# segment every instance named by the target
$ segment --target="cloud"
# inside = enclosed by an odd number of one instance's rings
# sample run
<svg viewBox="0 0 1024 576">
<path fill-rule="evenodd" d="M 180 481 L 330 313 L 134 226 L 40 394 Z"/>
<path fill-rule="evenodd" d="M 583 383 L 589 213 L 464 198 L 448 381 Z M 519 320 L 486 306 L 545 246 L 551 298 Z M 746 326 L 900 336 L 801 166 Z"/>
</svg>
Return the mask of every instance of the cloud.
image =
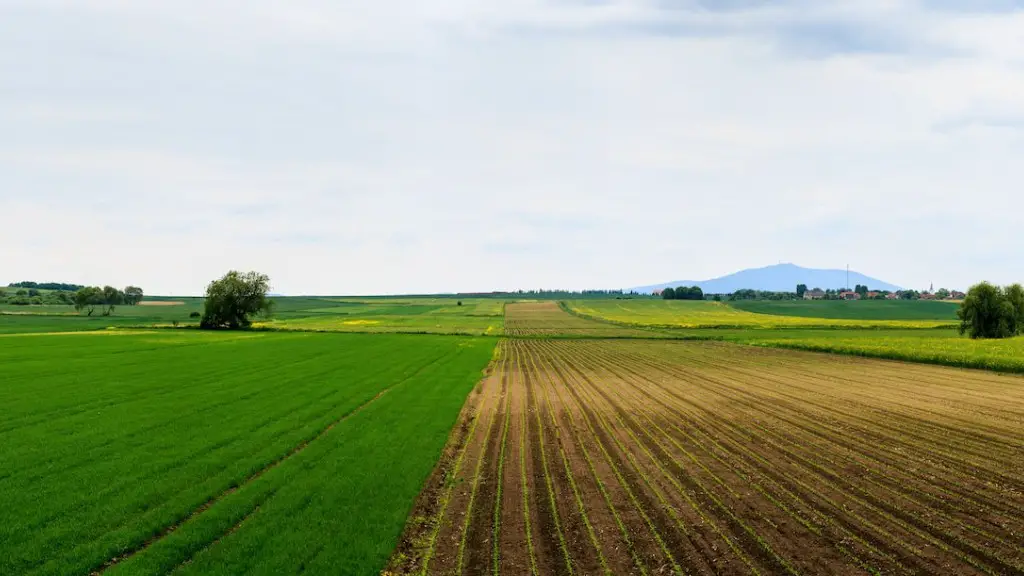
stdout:
<svg viewBox="0 0 1024 576">
<path fill-rule="evenodd" d="M 925 1 L 810 2 L 594 0 L 382 0 L 378 2 L 129 2 L 114 0 L 0 0 L 0 215 L 0 282 L 31 279 L 143 285 L 150 292 L 192 294 L 228 268 L 254 268 L 270 273 L 277 291 L 288 293 L 381 293 L 564 287 L 620 287 L 680 277 L 710 277 L 781 260 L 812 266 L 853 268 L 901 285 L 946 284 L 960 288 L 979 279 L 1015 281 L 1024 241 L 1012 233 L 1024 201 L 1019 195 L 1024 95 L 1022 13 L 1013 2 L 977 4 L 972 11 Z"/>
</svg>

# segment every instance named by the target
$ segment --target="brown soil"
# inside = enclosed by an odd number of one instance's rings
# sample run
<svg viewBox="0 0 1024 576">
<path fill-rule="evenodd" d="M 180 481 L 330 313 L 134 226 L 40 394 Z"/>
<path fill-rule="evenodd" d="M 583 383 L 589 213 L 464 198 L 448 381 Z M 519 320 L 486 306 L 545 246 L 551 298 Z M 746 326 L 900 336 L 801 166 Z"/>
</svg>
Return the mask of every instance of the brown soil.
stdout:
<svg viewBox="0 0 1024 576">
<path fill-rule="evenodd" d="M 471 397 L 441 466 L 424 492 L 396 558 L 390 569 L 401 574 L 422 573 L 422 557 L 431 557 L 426 574 L 862 574 L 1024 574 L 1024 378 L 971 371 L 715 343 L 623 340 L 513 340 L 503 342 L 494 373 Z M 463 454 L 455 485 L 441 481 Z"/>
</svg>

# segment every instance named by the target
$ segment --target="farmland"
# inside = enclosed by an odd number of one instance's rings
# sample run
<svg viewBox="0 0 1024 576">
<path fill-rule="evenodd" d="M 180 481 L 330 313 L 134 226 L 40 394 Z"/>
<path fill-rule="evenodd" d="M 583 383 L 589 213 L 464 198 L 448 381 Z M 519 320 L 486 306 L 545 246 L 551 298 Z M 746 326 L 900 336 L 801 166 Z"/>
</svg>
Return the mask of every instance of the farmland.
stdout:
<svg viewBox="0 0 1024 576">
<path fill-rule="evenodd" d="M 760 314 L 814 318 L 862 320 L 924 320 L 953 322 L 957 320 L 956 312 L 958 304 L 946 301 L 910 300 L 866 300 L 856 301 L 834 300 L 738 300 L 727 303 L 731 307 L 745 311 Z"/>
<path fill-rule="evenodd" d="M 385 332 L 485 335 L 500 335 L 504 327 L 503 301 L 494 299 L 475 299 L 459 300 L 448 298 L 370 299 L 344 299 L 325 298 L 315 300 L 316 304 L 293 310 L 286 317 L 276 314 L 274 320 L 258 323 L 259 327 L 288 330 L 302 330 L 348 332 Z"/>
<path fill-rule="evenodd" d="M 636 337 L 643 338 L 661 337 L 665 335 L 655 331 L 617 325 L 583 318 L 569 314 L 553 301 L 507 303 L 505 309 L 505 330 L 508 335 L 523 337 Z"/>
<path fill-rule="evenodd" d="M 1024 571 L 1020 534 L 1024 533 L 1024 381 L 1019 377 L 801 352 L 743 347 L 725 343 L 624 340 L 530 340 L 504 340 L 494 372 L 471 397 L 463 423 L 421 499 L 390 569 L 406 574 L 658 574 L 662 573 L 849 574 L 1009 574 Z"/>
<path fill-rule="evenodd" d="M 460 300 L 449 298 L 343 298 L 321 297 L 273 297 L 274 311 L 271 318 L 257 322 L 257 327 L 279 330 L 339 332 L 419 333 L 485 335 L 500 335 L 503 327 L 503 300 L 483 298 Z M 72 306 L 0 306 L 0 333 L 54 332 L 133 327 L 169 327 L 176 323 L 182 327 L 198 325 L 198 318 L 189 317 L 193 312 L 202 312 L 202 300 L 198 298 L 148 299 L 141 306 L 119 306 L 111 316 L 86 316 L 75 312 Z M 168 302 L 183 302 L 179 305 L 155 305 Z"/>
<path fill-rule="evenodd" d="M 834 317 L 829 318 L 779 315 L 749 312 L 723 302 L 670 300 L 635 299 L 631 300 L 578 300 L 569 302 L 568 306 L 571 311 L 583 317 L 631 326 L 666 328 L 687 328 L 692 329 L 715 328 L 769 329 L 778 328 L 824 328 L 847 329 L 853 328 L 906 329 L 923 329 L 955 326 L 955 318 L 945 319 L 873 319 Z"/>
<path fill-rule="evenodd" d="M 396 543 L 410 506 L 436 462 L 465 399 L 491 357 L 495 340 L 486 338 L 270 333 L 211 333 L 166 331 L 109 331 L 63 335 L 0 336 L 0 406 L 0 574 L 86 574 L 97 571 L 113 574 L 193 573 L 294 572 L 302 567 L 313 572 L 375 573 Z"/>
<path fill-rule="evenodd" d="M 219 332 L 169 328 L 201 303 L 122 307 L 111 317 L 88 318 L 30 306 L 36 313 L 0 316 L 0 333 L 0 344 L 0 574 L 102 574 L 379 573 L 382 567 L 399 574 L 580 574 L 899 573 L 1011 574 L 1024 572 L 1024 377 L 854 357 L 863 355 L 1024 372 L 1024 338 L 979 342 L 956 336 L 939 317 L 821 318 L 756 313 L 713 302 L 593 299 L 569 303 L 491 299 L 298 297 L 276 299 L 276 314 L 253 331 Z M 843 352 L 842 357 L 786 348 Z"/>
</svg>

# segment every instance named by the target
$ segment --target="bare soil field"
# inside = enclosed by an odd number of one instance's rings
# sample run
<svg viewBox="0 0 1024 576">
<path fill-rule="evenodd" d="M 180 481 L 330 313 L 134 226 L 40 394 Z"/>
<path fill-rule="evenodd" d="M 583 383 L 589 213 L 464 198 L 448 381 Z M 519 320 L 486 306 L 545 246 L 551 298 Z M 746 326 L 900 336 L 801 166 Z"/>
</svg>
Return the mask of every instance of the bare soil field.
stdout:
<svg viewBox="0 0 1024 576">
<path fill-rule="evenodd" d="M 176 306 L 181 306 L 186 304 L 182 301 L 153 300 L 145 300 L 138 303 L 139 306 L 153 306 L 157 307 Z"/>
<path fill-rule="evenodd" d="M 505 308 L 505 332 L 511 336 L 560 336 L 626 338 L 655 338 L 664 337 L 666 335 L 653 330 L 627 327 L 586 319 L 568 313 L 554 301 L 508 303 Z"/>
<path fill-rule="evenodd" d="M 424 490 L 389 572 L 414 574 L 1024 574 L 1024 378 L 983 372 L 709 342 L 521 339 L 503 341 L 491 375 L 472 393 L 440 466 Z"/>
</svg>

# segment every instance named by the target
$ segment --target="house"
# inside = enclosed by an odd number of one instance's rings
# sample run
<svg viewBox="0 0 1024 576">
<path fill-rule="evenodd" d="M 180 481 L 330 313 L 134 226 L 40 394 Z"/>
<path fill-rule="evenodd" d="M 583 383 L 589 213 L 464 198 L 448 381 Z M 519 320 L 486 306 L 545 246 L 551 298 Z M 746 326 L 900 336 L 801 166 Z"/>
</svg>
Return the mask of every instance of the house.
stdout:
<svg viewBox="0 0 1024 576">
<path fill-rule="evenodd" d="M 956 300 L 961 300 L 965 298 L 966 294 L 962 292 L 954 290 L 950 294 L 950 295 L 949 299 Z"/>
<path fill-rule="evenodd" d="M 819 289 L 815 289 L 813 290 L 807 290 L 804 292 L 803 299 L 808 300 L 819 300 L 825 298 L 825 292 Z"/>
<path fill-rule="evenodd" d="M 859 300 L 861 296 L 859 293 L 851 291 L 844 291 L 839 294 L 839 298 L 846 300 Z"/>
<path fill-rule="evenodd" d="M 918 296 L 922 300 L 935 300 L 936 296 L 933 294 L 929 292 L 923 292 Z"/>
<path fill-rule="evenodd" d="M 888 300 L 896 300 L 900 298 L 900 294 L 896 292 L 891 292 L 887 294 L 886 294 L 885 298 Z"/>
<path fill-rule="evenodd" d="M 879 296 L 879 292 L 875 291 L 871 291 L 866 294 L 866 298 L 870 299 L 874 299 L 878 297 Z"/>
</svg>

